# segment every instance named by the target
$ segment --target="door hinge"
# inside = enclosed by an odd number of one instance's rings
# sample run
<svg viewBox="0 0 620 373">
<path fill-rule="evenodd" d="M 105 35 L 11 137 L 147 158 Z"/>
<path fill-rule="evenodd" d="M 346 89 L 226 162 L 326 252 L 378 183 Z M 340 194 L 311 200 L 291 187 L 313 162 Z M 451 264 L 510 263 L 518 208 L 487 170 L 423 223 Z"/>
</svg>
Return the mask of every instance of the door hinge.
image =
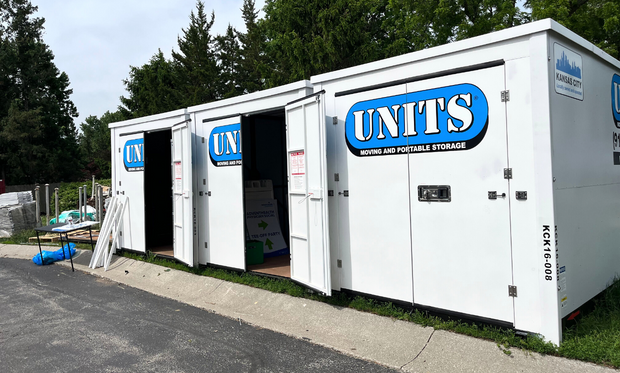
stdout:
<svg viewBox="0 0 620 373">
<path fill-rule="evenodd" d="M 208 244 L 206 241 L 204 244 L 205 248 L 208 248 Z"/>
<path fill-rule="evenodd" d="M 527 200 L 527 191 L 516 191 L 515 195 L 517 200 Z"/>
<path fill-rule="evenodd" d="M 334 179 L 337 183 L 339 180 L 339 173 L 335 173 L 334 175 Z"/>
<path fill-rule="evenodd" d="M 511 179 L 513 178 L 512 169 L 513 168 L 505 168 L 504 171 L 504 179 Z"/>
<path fill-rule="evenodd" d="M 501 91 L 501 102 L 508 102 L 510 99 L 509 90 L 504 90 L 506 91 Z"/>
<path fill-rule="evenodd" d="M 338 123 L 338 118 L 339 117 L 335 116 L 331 119 L 333 120 L 333 125 L 337 125 Z"/>
<path fill-rule="evenodd" d="M 509 285 L 508 288 L 508 295 L 511 297 L 517 297 L 517 286 L 511 285 Z"/>
<path fill-rule="evenodd" d="M 206 185 L 206 179 L 203 179 L 203 185 Z"/>
<path fill-rule="evenodd" d="M 206 138 L 202 137 L 202 143 L 205 143 L 205 139 Z"/>
<path fill-rule="evenodd" d="M 338 268 L 342 268 L 342 260 L 338 259 L 337 260 L 337 266 Z"/>
<path fill-rule="evenodd" d="M 328 190 L 328 196 L 334 196 L 334 191 L 332 190 Z"/>
<path fill-rule="evenodd" d="M 120 153 L 121 153 L 121 149 L 119 146 L 118 151 Z"/>
<path fill-rule="evenodd" d="M 344 195 L 344 197 L 349 197 L 349 191 L 347 190 L 342 191 L 344 192 L 339 192 L 339 195 Z"/>
<path fill-rule="evenodd" d="M 212 195 L 210 190 L 209 192 L 208 190 L 207 195 L 207 196 L 211 196 Z"/>
</svg>

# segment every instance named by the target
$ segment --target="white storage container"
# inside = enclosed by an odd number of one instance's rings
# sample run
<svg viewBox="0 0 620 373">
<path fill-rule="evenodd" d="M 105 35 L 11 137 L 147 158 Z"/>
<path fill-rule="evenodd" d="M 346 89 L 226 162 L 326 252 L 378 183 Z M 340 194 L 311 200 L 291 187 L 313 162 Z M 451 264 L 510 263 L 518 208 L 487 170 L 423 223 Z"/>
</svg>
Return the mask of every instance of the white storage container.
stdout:
<svg viewBox="0 0 620 373">
<path fill-rule="evenodd" d="M 148 223 L 145 238 L 144 207 L 166 199 L 148 198 L 150 184 L 141 176 L 139 163 L 126 164 L 133 150 L 143 137 L 148 177 L 148 132 L 172 127 L 173 153 L 166 186 L 173 189 L 174 208 L 174 256 L 190 265 L 207 264 L 245 270 L 244 215 L 244 180 L 272 179 L 275 198 L 283 205 L 281 226 L 291 253 L 283 259 L 290 268 L 290 277 L 318 291 L 347 290 L 474 319 L 479 319 L 544 336 L 555 344 L 561 342 L 561 320 L 604 289 L 620 270 L 620 63 L 580 37 L 549 19 L 442 46 L 317 76 L 311 80 L 157 116 L 112 125 L 115 193 L 131 194 L 130 233 L 124 236 L 123 247 L 143 252 L 148 246 Z M 183 130 L 173 131 L 177 122 L 187 123 L 193 140 L 185 146 Z"/>
</svg>

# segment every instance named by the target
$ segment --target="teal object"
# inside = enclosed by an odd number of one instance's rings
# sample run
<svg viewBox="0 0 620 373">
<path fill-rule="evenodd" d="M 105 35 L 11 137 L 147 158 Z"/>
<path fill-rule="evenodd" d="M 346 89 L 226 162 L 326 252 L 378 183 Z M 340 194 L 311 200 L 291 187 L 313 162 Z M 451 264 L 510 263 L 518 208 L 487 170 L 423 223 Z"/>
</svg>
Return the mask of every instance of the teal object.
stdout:
<svg viewBox="0 0 620 373">
<path fill-rule="evenodd" d="M 70 211 L 65 211 L 59 215 L 59 219 L 58 219 L 60 223 L 65 223 L 69 216 L 71 216 L 72 217 L 74 222 L 77 222 L 79 219 L 79 211 L 77 210 L 72 210 Z M 88 216 L 89 220 L 94 221 L 94 214 L 92 213 L 87 213 L 86 215 Z M 56 218 L 52 218 L 49 222 L 49 226 L 56 223 Z"/>
</svg>

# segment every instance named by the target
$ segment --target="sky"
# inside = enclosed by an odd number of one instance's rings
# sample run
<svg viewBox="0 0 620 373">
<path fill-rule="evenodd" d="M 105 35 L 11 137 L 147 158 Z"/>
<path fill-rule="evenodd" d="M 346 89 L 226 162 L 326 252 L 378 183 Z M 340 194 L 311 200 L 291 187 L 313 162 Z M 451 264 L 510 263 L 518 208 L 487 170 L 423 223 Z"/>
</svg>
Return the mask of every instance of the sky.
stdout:
<svg viewBox="0 0 620 373">
<path fill-rule="evenodd" d="M 55 56 L 54 62 L 59 70 L 67 73 L 73 93 L 71 97 L 79 112 L 79 117 L 75 119 L 76 128 L 90 115 L 100 116 L 107 111 L 115 111 L 120 103 L 120 96 L 127 95 L 122 80 L 128 78 L 130 66 L 143 66 L 160 48 L 168 59 L 173 48 L 177 50 L 177 38 L 189 24 L 189 17 L 196 4 L 195 0 L 31 0 L 32 4 L 39 7 L 35 16 L 45 18 L 44 42 L 49 45 Z M 215 21 L 211 35 L 223 34 L 229 24 L 240 30 L 245 30 L 241 14 L 242 0 L 205 0 L 205 11 L 215 11 Z M 262 9 L 265 0 L 255 0 L 256 9 Z"/>
</svg>

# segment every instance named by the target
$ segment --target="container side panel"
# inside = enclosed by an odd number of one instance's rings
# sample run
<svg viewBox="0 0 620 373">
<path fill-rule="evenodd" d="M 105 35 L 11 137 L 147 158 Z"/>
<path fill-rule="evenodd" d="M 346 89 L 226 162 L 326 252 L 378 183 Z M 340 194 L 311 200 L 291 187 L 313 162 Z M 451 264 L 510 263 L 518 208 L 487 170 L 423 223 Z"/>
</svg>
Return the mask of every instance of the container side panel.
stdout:
<svg viewBox="0 0 620 373">
<path fill-rule="evenodd" d="M 172 176 L 173 194 L 174 254 L 175 258 L 191 266 L 194 265 L 193 215 L 192 160 L 191 129 L 189 121 L 172 128 L 172 142 L 173 152 L 172 163 L 173 171 Z"/>
<path fill-rule="evenodd" d="M 339 214 L 337 194 L 340 177 L 338 165 L 338 132 L 344 125 L 344 120 L 336 116 L 334 108 L 334 96 L 325 95 L 325 107 L 326 113 L 332 113 L 327 117 L 326 128 L 326 143 L 327 179 L 328 191 L 327 200 L 328 204 L 330 257 L 331 277 L 332 289 L 341 290 L 340 277 L 341 269 L 338 265 L 338 260 L 340 260 L 340 239 L 342 235 L 339 224 Z M 316 92 L 321 91 L 321 84 L 314 87 Z M 338 173 L 338 182 L 336 179 L 336 173 Z M 336 122 L 334 125 L 334 118 L 336 118 Z"/>
<path fill-rule="evenodd" d="M 620 70 L 615 70 L 608 64 L 588 51 L 563 38 L 554 36 L 549 43 L 551 61 L 549 65 L 550 77 L 552 118 L 551 122 L 555 208 L 555 216 L 558 229 L 559 261 L 557 269 L 560 290 L 558 294 L 561 316 L 566 316 L 607 287 L 620 272 L 620 251 L 617 246 L 620 241 L 619 218 L 620 200 L 620 123 L 615 120 L 614 113 L 620 118 L 619 90 Z"/>
<path fill-rule="evenodd" d="M 409 167 L 411 191 L 411 226 L 413 241 L 415 303 L 496 320 L 513 322 L 513 300 L 508 294 L 508 286 L 512 284 L 508 183 L 504 176 L 507 160 L 505 104 L 499 99 L 504 86 L 504 66 L 492 68 L 408 84 L 408 102 L 424 105 L 426 126 L 422 120 L 415 123 L 418 135 L 409 137 L 409 143 L 416 146 L 409 156 Z M 432 151 L 450 143 L 433 143 L 456 139 L 462 148 L 448 147 L 443 151 Z M 431 135 L 423 141 L 432 143 L 424 145 L 415 144 L 422 133 Z M 445 189 L 435 197 L 435 185 Z M 436 116 L 429 114 L 429 110 L 438 112 Z M 456 135 L 465 135 L 462 141 Z M 466 139 L 473 137 L 478 143 Z M 457 105 L 465 111 L 457 110 Z"/>
<path fill-rule="evenodd" d="M 194 151 L 194 157 L 195 183 L 194 190 L 198 220 L 197 225 L 197 244 L 198 264 L 206 265 L 209 261 L 209 252 L 208 248 L 209 236 L 209 217 L 208 212 L 209 206 L 207 169 L 209 161 L 208 154 L 208 141 L 209 135 L 202 123 L 196 122 L 196 116 L 193 112 L 192 120 L 196 127 L 196 135 Z"/>
<path fill-rule="evenodd" d="M 340 148 L 339 179 L 335 196 L 339 204 L 340 232 L 341 288 L 407 302 L 413 302 L 409 204 L 408 160 L 406 154 L 394 155 L 379 155 L 371 149 L 356 149 L 374 141 L 379 145 L 391 136 L 383 123 L 387 120 L 394 135 L 402 138 L 395 126 L 404 126 L 404 110 L 403 105 L 407 86 L 403 85 L 368 91 L 335 98 L 336 113 L 339 119 L 337 140 Z M 380 106 L 383 117 L 375 110 Z M 380 127 L 385 136 L 379 136 Z M 350 144 L 357 140 L 357 144 Z"/>
<path fill-rule="evenodd" d="M 532 37 L 530 43 L 530 57 L 506 61 L 506 87 L 510 94 L 510 100 L 507 105 L 509 164 L 513 171 L 513 177 L 510 182 L 512 242 L 513 248 L 513 270 L 514 282 L 518 290 L 518 295 L 515 299 L 515 329 L 542 334 L 546 339 L 558 344 L 560 340 L 559 320 L 556 298 L 557 293 L 555 276 L 547 272 L 555 272 L 555 257 L 552 178 L 551 177 L 551 156 L 549 124 L 549 94 L 547 70 L 547 38 L 544 33 Z M 516 200 L 517 191 L 527 191 L 527 200 Z"/>
</svg>

